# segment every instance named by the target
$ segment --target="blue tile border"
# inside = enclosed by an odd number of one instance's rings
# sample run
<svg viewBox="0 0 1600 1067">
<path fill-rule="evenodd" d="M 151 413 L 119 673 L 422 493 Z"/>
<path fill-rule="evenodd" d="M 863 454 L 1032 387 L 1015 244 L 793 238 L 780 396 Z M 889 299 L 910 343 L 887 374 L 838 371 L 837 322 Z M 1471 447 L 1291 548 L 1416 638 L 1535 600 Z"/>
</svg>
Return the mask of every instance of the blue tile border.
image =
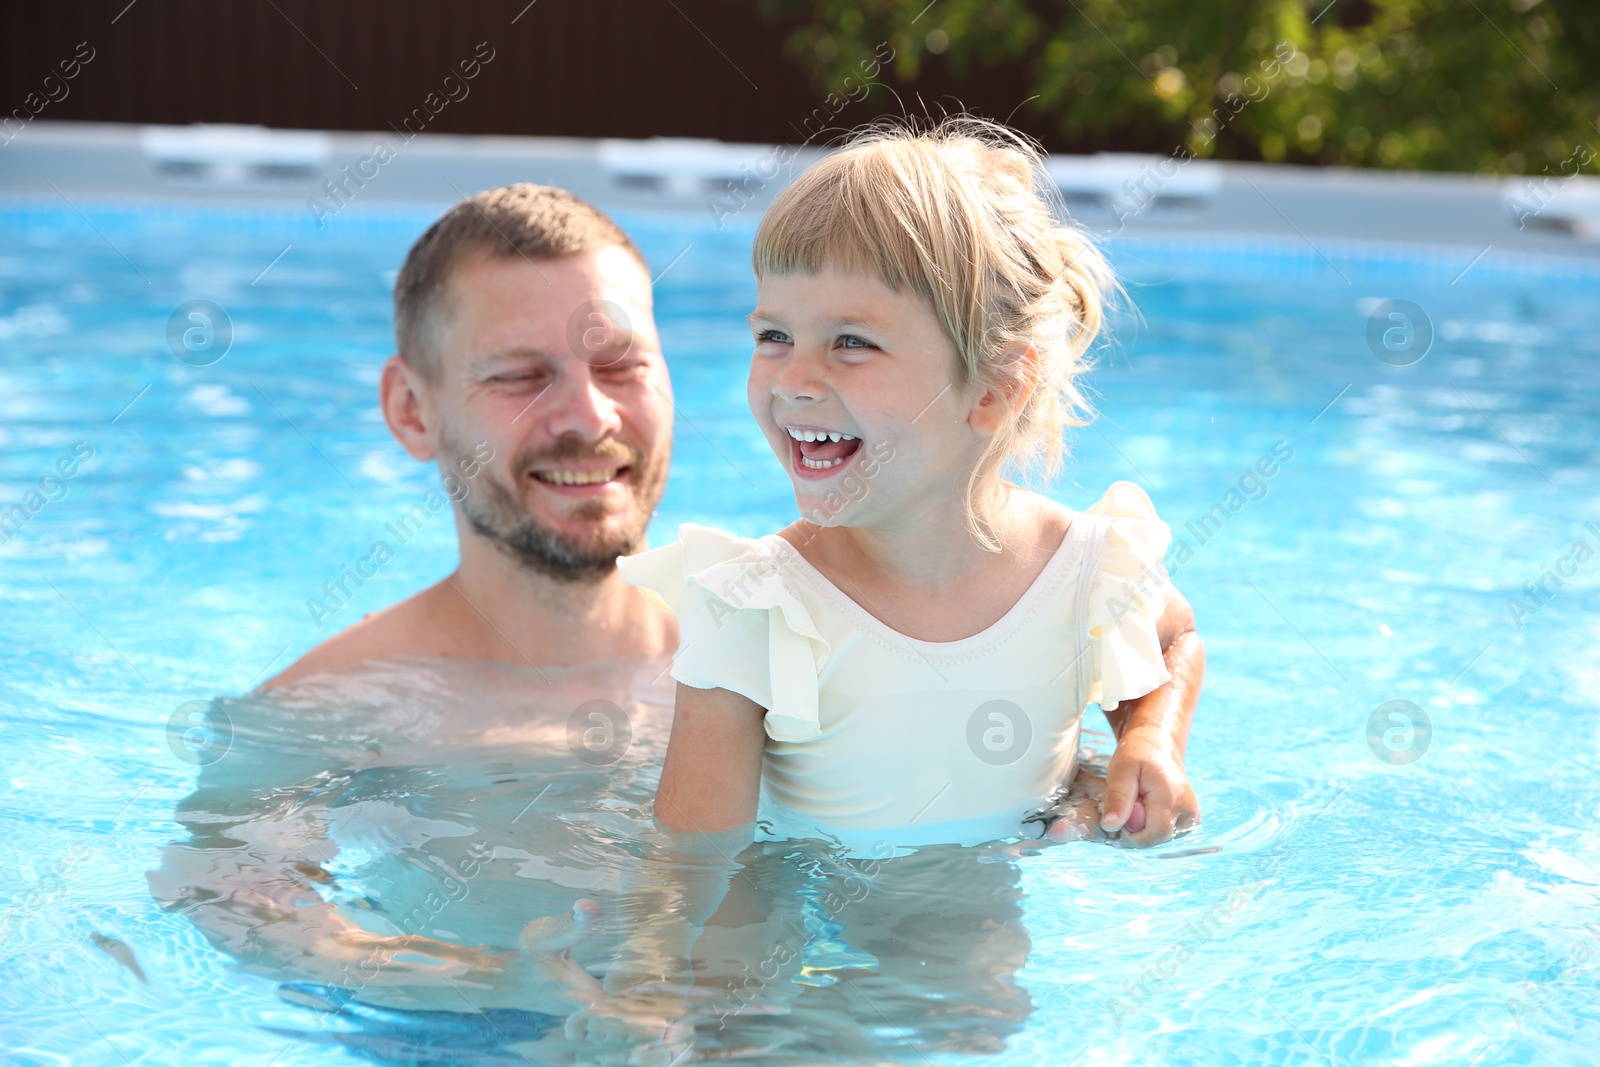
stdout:
<svg viewBox="0 0 1600 1067">
<path fill-rule="evenodd" d="M 1527 280 L 1600 281 L 1600 248 L 1592 255 L 1544 254 L 1482 247 L 1376 242 L 1324 237 L 1308 238 L 1219 233 L 1193 236 L 1118 236 L 1101 243 L 1117 271 L 1131 275 L 1157 270 L 1187 278 L 1186 264 L 1196 264 L 1191 274 L 1198 276 L 1221 269 L 1230 276 L 1324 278 L 1338 280 L 1340 270 L 1367 278 L 1423 274 L 1437 276 L 1447 284 L 1463 274 L 1478 282 L 1491 278 L 1509 281 Z"/>
<path fill-rule="evenodd" d="M 1480 284 L 1483 280 L 1600 282 L 1600 253 L 1545 254 L 1492 247 L 1475 262 L 1482 249 L 1465 246 L 1395 243 L 1316 236 L 1312 238 L 1218 232 L 1202 234 L 1120 235 L 1099 241 L 1119 273 L 1131 279 L 1154 272 L 1184 280 L 1214 276 L 1220 270 L 1230 277 L 1290 277 L 1340 280 L 1340 271 L 1365 278 L 1425 274 L 1450 282 L 1472 264 L 1467 276 Z M 300 203 L 191 202 L 78 199 L 71 206 L 53 198 L 0 198 L 0 228 L 10 229 L 75 220 L 79 211 L 110 233 L 130 233 L 163 222 L 191 222 L 198 217 L 242 228 L 247 234 L 293 240 L 416 236 L 451 202 L 353 204 L 318 227 L 309 210 Z M 696 221 L 681 212 L 655 214 L 628 207 L 612 214 L 643 226 L 657 218 L 674 225 Z"/>
</svg>

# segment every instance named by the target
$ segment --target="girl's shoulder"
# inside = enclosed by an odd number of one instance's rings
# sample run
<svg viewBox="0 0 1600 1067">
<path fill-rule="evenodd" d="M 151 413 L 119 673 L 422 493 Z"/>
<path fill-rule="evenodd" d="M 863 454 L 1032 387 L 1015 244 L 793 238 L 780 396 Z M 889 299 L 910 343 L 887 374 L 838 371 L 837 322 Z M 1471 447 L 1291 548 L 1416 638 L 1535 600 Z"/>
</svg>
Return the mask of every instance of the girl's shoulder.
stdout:
<svg viewBox="0 0 1600 1067">
<path fill-rule="evenodd" d="M 678 619 L 681 637 L 672 667 L 673 678 L 696 689 L 727 689 L 742 695 L 767 710 L 766 729 L 770 736 L 788 741 L 813 736 L 818 728 L 817 669 L 830 651 L 807 606 L 784 577 L 793 557 L 793 548 L 774 535 L 751 539 L 713 528 L 687 523 L 680 526 L 677 542 L 617 559 L 622 582 L 654 593 Z"/>
<path fill-rule="evenodd" d="M 1033 491 L 1013 487 L 1013 499 L 1018 505 L 1018 517 L 1032 524 L 1026 528 L 1042 534 L 1059 533 L 1067 529 L 1076 514 L 1103 515 L 1110 519 L 1160 520 L 1154 504 L 1146 491 L 1132 481 L 1120 480 L 1110 484 L 1098 499 L 1080 511 Z"/>
<path fill-rule="evenodd" d="M 1133 580 L 1171 588 L 1163 562 L 1172 542 L 1171 528 L 1161 519 L 1147 491 L 1132 482 L 1119 481 L 1112 484 L 1099 499 L 1083 512 L 1104 524 L 1104 568 L 1114 573 L 1139 576 Z"/>
<path fill-rule="evenodd" d="M 1119 481 L 1112 483 L 1096 501 L 1080 511 L 1032 493 L 1026 504 L 1035 509 L 1031 522 L 1033 544 L 1045 548 L 1057 545 L 1065 546 L 1068 539 L 1084 544 L 1085 566 L 1093 569 L 1096 590 L 1130 585 L 1163 592 L 1156 599 L 1165 602 L 1171 582 L 1163 564 L 1172 540 L 1171 529 L 1159 516 L 1147 492 L 1133 482 Z"/>
<path fill-rule="evenodd" d="M 1088 593 L 1087 620 L 1093 639 L 1093 685 L 1090 699 L 1111 711 L 1122 701 L 1144 695 L 1169 680 L 1160 633 L 1161 620 L 1169 603 L 1180 596 L 1173 586 L 1164 561 L 1171 542 L 1170 528 L 1158 515 L 1148 493 L 1129 481 L 1114 482 L 1082 515 L 1097 526 L 1093 580 Z"/>
<path fill-rule="evenodd" d="M 1068 506 L 1033 491 L 1013 487 L 1007 505 L 1010 513 L 1007 520 L 1015 550 L 1029 556 L 1051 556 L 1070 534 L 1075 514 Z"/>
<path fill-rule="evenodd" d="M 1095 503 L 1086 509 L 1086 513 L 1104 515 L 1112 519 L 1128 519 L 1138 521 L 1160 521 L 1153 502 L 1147 492 L 1135 483 L 1123 480 L 1112 483 Z"/>
<path fill-rule="evenodd" d="M 1038 545 L 1057 545 L 1079 523 L 1078 535 L 1087 532 L 1081 526 L 1103 524 L 1112 540 L 1150 542 L 1157 540 L 1166 541 L 1169 535 L 1168 527 L 1160 518 L 1150 497 L 1143 488 L 1129 481 L 1118 481 L 1111 484 L 1097 500 L 1080 510 L 1028 490 L 1014 490 L 1012 529 L 1024 539 Z M 1086 524 L 1084 516 L 1096 517 Z"/>
<path fill-rule="evenodd" d="M 689 585 L 709 583 L 712 575 L 727 569 L 770 570 L 775 558 L 782 555 L 787 546 L 774 536 L 750 538 L 693 523 L 680 525 L 678 539 L 666 545 L 618 557 L 617 566 L 625 584 L 654 590 L 671 603 L 681 597 Z"/>
</svg>

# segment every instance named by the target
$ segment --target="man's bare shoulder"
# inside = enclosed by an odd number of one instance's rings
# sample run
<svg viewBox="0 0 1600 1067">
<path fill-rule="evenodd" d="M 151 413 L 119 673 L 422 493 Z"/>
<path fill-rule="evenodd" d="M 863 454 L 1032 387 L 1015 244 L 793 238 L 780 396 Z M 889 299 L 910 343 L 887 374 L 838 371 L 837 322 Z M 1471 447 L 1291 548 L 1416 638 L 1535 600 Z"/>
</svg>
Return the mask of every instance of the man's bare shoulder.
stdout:
<svg viewBox="0 0 1600 1067">
<path fill-rule="evenodd" d="M 373 614 L 315 647 L 281 673 L 262 685 L 261 690 L 269 690 L 311 675 L 340 670 L 368 660 L 404 656 L 440 657 L 452 654 L 448 632 L 440 627 L 441 601 L 448 593 L 447 579 L 380 612 Z"/>
</svg>

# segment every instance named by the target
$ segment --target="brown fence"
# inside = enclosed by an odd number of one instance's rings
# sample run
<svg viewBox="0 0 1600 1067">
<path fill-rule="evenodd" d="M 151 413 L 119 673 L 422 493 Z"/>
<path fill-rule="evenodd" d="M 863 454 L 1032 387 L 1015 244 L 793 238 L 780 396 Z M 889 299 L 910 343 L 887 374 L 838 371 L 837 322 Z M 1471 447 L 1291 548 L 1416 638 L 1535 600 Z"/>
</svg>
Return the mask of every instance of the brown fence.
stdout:
<svg viewBox="0 0 1600 1067">
<path fill-rule="evenodd" d="M 285 128 L 383 130 L 425 107 L 429 132 L 597 137 L 685 136 L 756 142 L 802 142 L 821 116 L 851 126 L 885 110 L 923 110 L 916 100 L 853 104 L 830 117 L 809 70 L 781 50 L 790 25 L 763 18 L 751 0 L 478 0 L 448 3 L 398 0 L 113 0 L 106 4 L 29 0 L 0 4 L 0 113 L 23 109 L 41 119 L 153 123 L 230 122 Z M 992 117 L 1005 119 L 1027 95 L 1019 75 L 989 75 L 957 86 L 933 71 L 917 90 L 934 105 L 958 102 Z M 60 64 L 93 52 L 71 81 L 59 80 Z M 1032 129 L 1051 149 L 1069 148 L 1047 129 Z M 477 76 L 467 82 L 461 64 L 477 60 Z"/>
</svg>

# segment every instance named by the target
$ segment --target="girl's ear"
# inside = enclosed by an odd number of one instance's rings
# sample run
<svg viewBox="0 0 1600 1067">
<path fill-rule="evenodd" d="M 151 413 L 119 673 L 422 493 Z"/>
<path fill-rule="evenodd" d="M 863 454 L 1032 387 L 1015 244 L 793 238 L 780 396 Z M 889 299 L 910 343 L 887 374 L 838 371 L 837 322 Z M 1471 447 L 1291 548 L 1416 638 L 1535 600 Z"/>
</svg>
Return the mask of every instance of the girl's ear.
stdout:
<svg viewBox="0 0 1600 1067">
<path fill-rule="evenodd" d="M 967 420 L 969 427 L 981 436 L 989 437 L 999 432 L 1005 421 L 1009 409 L 1004 392 L 994 387 L 990 387 L 983 390 L 977 398 Z"/>
<path fill-rule="evenodd" d="M 978 396 L 967 422 L 975 432 L 985 436 L 991 436 L 999 431 L 1007 419 L 1019 413 L 1031 395 L 1037 383 L 1038 369 L 1037 353 L 1031 345 L 1019 349 L 1015 357 L 1007 362 L 1008 372 L 1003 381 L 984 389 Z"/>
</svg>

